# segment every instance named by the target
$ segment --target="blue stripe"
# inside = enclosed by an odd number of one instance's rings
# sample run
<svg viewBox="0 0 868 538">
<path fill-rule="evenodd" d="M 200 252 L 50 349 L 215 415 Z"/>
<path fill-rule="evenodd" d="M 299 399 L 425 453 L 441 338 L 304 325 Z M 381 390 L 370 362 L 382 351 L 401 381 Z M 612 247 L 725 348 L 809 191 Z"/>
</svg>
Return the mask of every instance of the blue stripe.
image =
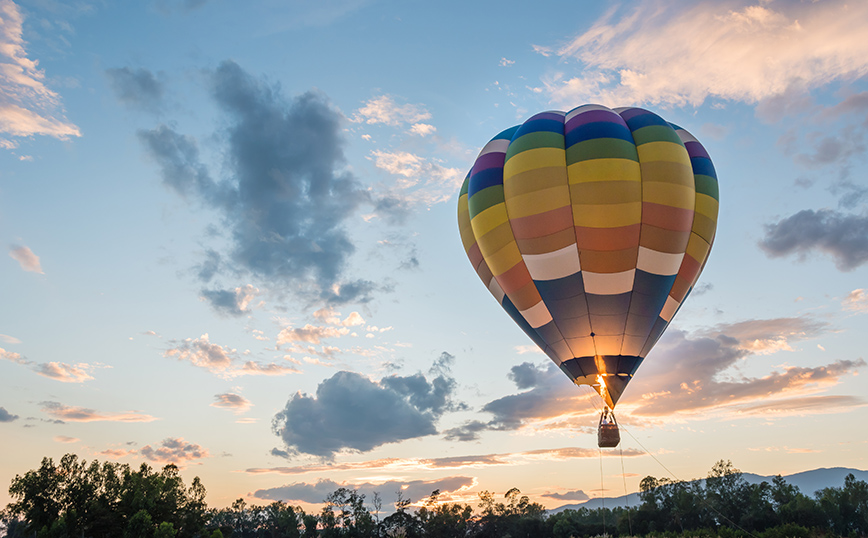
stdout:
<svg viewBox="0 0 868 538">
<path fill-rule="evenodd" d="M 631 131 L 635 131 L 643 127 L 654 125 L 666 126 L 670 126 L 670 124 L 655 114 L 651 113 L 640 114 L 626 121 Z"/>
<path fill-rule="evenodd" d="M 692 157 L 691 162 L 694 174 L 699 175 L 706 175 L 718 179 L 713 165 L 710 159 L 703 157 Z"/>
<path fill-rule="evenodd" d="M 503 167 L 497 167 L 495 168 L 490 168 L 474 174 L 470 178 L 468 189 L 468 193 L 471 197 L 475 194 L 489 187 L 503 185 Z"/>
<path fill-rule="evenodd" d="M 564 131 L 564 125 L 563 121 L 558 121 L 551 119 L 539 119 L 535 120 L 530 120 L 519 126 L 517 132 L 513 135 L 512 140 L 514 140 L 524 135 L 536 132 L 554 132 L 562 135 Z"/>
<path fill-rule="evenodd" d="M 566 133 L 565 140 L 567 148 L 575 144 L 583 141 L 601 138 L 612 138 L 621 139 L 634 144 L 634 141 L 631 131 L 621 124 L 613 122 L 595 122 L 582 125 Z"/>
</svg>

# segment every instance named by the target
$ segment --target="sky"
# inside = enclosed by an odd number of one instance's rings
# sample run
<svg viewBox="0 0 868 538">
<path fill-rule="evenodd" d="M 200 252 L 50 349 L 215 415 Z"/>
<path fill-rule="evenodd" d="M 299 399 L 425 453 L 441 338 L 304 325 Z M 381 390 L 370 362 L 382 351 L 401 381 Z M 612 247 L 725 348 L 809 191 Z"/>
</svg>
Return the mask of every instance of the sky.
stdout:
<svg viewBox="0 0 868 538">
<path fill-rule="evenodd" d="M 643 476 L 698 479 L 724 458 L 741 470 L 768 476 L 836 466 L 867 469 L 864 330 L 868 321 L 868 40 L 868 3 L 838 1 L 572 2 L 434 2 L 382 0 L 275 1 L 178 0 L 110 1 L 0 0 L 0 459 L 0 504 L 6 505 L 12 478 L 69 452 L 90 460 L 180 467 L 186 482 L 201 476 L 211 506 L 282 500 L 317 511 L 326 495 L 341 486 L 379 493 L 387 506 L 401 496 L 417 501 L 440 489 L 444 499 L 474 504 L 483 489 L 501 495 L 513 487 L 548 507 L 636 491 Z M 586 387 L 576 387 L 513 323 L 481 283 L 462 250 L 456 216 L 459 187 L 479 151 L 496 134 L 546 109 L 566 111 L 586 103 L 647 108 L 696 135 L 711 155 L 720 183 L 720 214 L 714 247 L 697 286 L 625 391 L 616 409 L 622 429 L 621 449 L 598 451 L 595 433 L 601 401 Z"/>
</svg>

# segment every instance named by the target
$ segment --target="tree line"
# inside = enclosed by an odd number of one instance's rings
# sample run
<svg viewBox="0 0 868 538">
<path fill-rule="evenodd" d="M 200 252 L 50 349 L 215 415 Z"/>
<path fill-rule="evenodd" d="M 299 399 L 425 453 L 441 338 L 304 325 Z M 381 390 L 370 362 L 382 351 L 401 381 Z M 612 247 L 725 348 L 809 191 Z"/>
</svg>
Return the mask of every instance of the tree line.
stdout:
<svg viewBox="0 0 868 538">
<path fill-rule="evenodd" d="M 187 487 L 174 464 L 157 471 L 144 463 L 136 469 L 126 464 L 82 460 L 69 453 L 57 463 L 45 457 L 39 468 L 13 478 L 9 491 L 13 501 L 0 512 L 0 537 L 13 538 L 490 538 L 561 538 L 603 536 L 762 538 L 865 537 L 868 533 L 868 484 L 848 474 L 842 487 L 828 487 L 808 496 L 778 475 L 769 483 L 749 484 L 729 460 L 716 463 L 705 480 L 683 481 L 648 476 L 641 480 L 637 506 L 571 510 L 551 514 L 514 487 L 501 496 L 485 490 L 474 504 L 442 502 L 439 490 L 415 503 L 398 492 L 394 508 L 384 511 L 379 493 L 369 498 L 355 490 L 341 487 L 327 496 L 320 512 L 308 513 L 300 507 L 278 501 L 267 505 L 249 505 L 241 498 L 225 509 L 209 508 L 205 501 L 206 490 L 197 476 Z"/>
</svg>

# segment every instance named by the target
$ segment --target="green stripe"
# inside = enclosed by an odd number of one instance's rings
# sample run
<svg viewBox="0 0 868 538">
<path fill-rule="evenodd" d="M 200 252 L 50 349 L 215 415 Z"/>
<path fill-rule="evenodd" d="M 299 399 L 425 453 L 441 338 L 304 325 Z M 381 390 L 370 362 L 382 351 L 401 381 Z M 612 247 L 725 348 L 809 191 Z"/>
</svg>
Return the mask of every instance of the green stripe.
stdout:
<svg viewBox="0 0 868 538">
<path fill-rule="evenodd" d="M 719 201 L 719 187 L 717 179 L 710 176 L 697 174 L 695 176 L 695 188 L 697 193 L 701 193 L 709 196 Z"/>
<path fill-rule="evenodd" d="M 473 218 L 492 206 L 505 202 L 503 185 L 495 185 L 482 190 L 476 193 L 470 198 L 468 203 L 470 218 Z"/>
<path fill-rule="evenodd" d="M 632 133 L 636 146 L 647 143 L 664 141 L 676 143 L 683 146 L 683 143 L 675 130 L 668 126 L 656 125 L 652 125 L 638 129 Z"/>
<path fill-rule="evenodd" d="M 469 172 L 465 179 L 460 190 L 459 197 L 468 194 L 469 190 L 469 183 L 470 175 Z"/>
<path fill-rule="evenodd" d="M 635 145 L 622 139 L 612 138 L 597 138 L 595 139 L 587 140 L 573 145 L 566 150 L 566 162 L 568 166 L 581 161 L 604 158 L 617 158 L 626 159 L 639 162 L 638 156 Z"/>
<path fill-rule="evenodd" d="M 538 132 L 529 133 L 511 142 L 507 150 L 505 159 L 507 160 L 511 157 L 525 151 L 540 148 L 551 148 L 564 149 L 565 142 L 563 134 L 556 133 L 548 131 L 536 131 Z"/>
</svg>

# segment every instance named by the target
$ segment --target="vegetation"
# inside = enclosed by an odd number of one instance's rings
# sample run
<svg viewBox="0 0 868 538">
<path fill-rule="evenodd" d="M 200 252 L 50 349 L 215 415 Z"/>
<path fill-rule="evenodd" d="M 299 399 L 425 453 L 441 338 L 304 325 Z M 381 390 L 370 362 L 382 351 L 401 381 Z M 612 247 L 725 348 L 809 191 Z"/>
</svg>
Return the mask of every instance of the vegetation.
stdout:
<svg viewBox="0 0 868 538">
<path fill-rule="evenodd" d="M 267 506 L 249 505 L 241 498 L 226 509 L 209 509 L 205 502 L 205 488 L 196 477 L 187 488 L 173 464 L 157 472 L 144 463 L 136 470 L 125 464 L 86 462 L 69 453 L 57 464 L 46 457 L 39 468 L 15 477 L 8 491 L 14 500 L 0 514 L 0 537 L 13 538 L 356 538 L 508 538 L 560 538 L 602 536 L 647 536 L 651 538 L 771 538 L 856 537 L 868 535 L 868 484 L 849 474 L 841 488 L 826 488 L 809 497 L 777 475 L 771 483 L 749 484 L 728 460 L 717 462 L 704 481 L 683 482 L 648 476 L 641 481 L 640 504 L 627 508 L 566 510 L 551 515 L 514 487 L 501 498 L 488 491 L 481 492 L 476 507 L 467 504 L 442 502 L 438 490 L 415 506 L 399 493 L 392 513 L 381 519 L 382 499 L 375 493 L 368 506 L 365 495 L 344 487 L 328 495 L 320 512 L 308 514 L 302 508 L 275 501 Z"/>
</svg>

